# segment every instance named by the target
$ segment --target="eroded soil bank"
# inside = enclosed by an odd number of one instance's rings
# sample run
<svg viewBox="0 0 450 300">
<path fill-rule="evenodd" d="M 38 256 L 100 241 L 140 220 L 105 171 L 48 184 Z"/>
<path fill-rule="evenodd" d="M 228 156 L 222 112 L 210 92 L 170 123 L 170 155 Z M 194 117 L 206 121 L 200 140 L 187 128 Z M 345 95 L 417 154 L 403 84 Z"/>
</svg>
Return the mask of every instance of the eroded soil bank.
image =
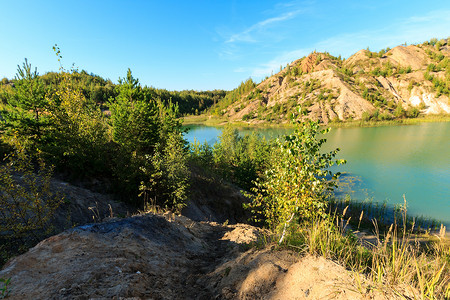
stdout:
<svg viewBox="0 0 450 300">
<path fill-rule="evenodd" d="M 262 230 L 245 224 L 223 225 L 212 222 L 196 222 L 184 216 L 145 214 L 123 219 L 114 219 L 104 223 L 85 225 L 64 232 L 43 241 L 26 253 L 9 261 L 0 273 L 0 277 L 11 278 L 9 299 L 225 299 L 365 299 L 363 295 L 355 290 L 356 285 L 351 273 L 335 263 L 326 259 L 302 255 L 289 251 L 275 251 L 269 247 L 249 247 L 248 243 L 256 243 L 263 235 Z M 384 299 L 385 295 L 378 295 L 372 293 L 370 297 Z"/>
</svg>

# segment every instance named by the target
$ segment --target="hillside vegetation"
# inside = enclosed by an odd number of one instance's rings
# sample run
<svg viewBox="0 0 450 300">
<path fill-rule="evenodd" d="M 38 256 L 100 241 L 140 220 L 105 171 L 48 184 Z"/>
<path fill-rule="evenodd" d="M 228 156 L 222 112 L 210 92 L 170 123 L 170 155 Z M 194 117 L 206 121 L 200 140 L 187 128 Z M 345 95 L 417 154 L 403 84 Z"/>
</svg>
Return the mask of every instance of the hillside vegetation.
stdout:
<svg viewBox="0 0 450 300">
<path fill-rule="evenodd" d="M 243 83 L 236 89 L 228 93 L 223 100 L 211 108 L 210 112 L 233 121 L 245 121 L 256 124 L 263 123 L 286 123 L 299 104 L 310 118 L 324 123 L 354 120 L 374 121 L 417 117 L 421 114 L 450 114 L 450 50 L 449 39 L 438 40 L 433 39 L 422 44 L 396 47 L 392 49 L 387 48 L 377 52 L 372 52 L 368 49 L 359 51 L 347 59 L 335 57 L 328 53 L 314 52 L 289 64 L 279 72 L 257 84 L 250 79 Z"/>
<path fill-rule="evenodd" d="M 166 104 L 172 102 L 178 106 L 178 113 L 180 117 L 187 114 L 197 114 L 201 113 L 216 103 L 226 95 L 226 91 L 222 90 L 204 91 L 185 90 L 181 91 L 171 91 L 164 89 L 160 89 L 153 87 L 144 86 L 142 88 L 149 98 L 157 98 Z M 117 97 L 117 88 L 118 84 L 113 82 L 98 75 L 84 71 L 72 70 L 67 74 L 70 76 L 73 87 L 80 90 L 83 96 L 94 103 L 101 105 L 103 110 L 108 110 L 108 101 Z M 48 72 L 42 75 L 37 74 L 44 90 L 57 88 L 61 83 L 60 73 L 56 72 Z M 11 93 L 13 93 L 15 85 L 19 82 L 19 77 L 9 79 L 4 77 L 0 82 L 0 103 L 5 103 Z"/>
</svg>

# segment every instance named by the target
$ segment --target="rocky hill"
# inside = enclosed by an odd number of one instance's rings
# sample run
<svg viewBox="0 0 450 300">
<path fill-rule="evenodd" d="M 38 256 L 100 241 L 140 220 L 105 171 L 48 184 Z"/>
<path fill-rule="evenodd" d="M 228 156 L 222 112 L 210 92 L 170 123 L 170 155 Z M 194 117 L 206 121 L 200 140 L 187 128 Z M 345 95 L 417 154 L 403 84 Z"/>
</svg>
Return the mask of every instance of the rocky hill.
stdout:
<svg viewBox="0 0 450 300">
<path fill-rule="evenodd" d="M 407 117 L 416 117 L 420 114 L 450 114 L 450 38 L 439 41 L 435 39 L 418 45 L 398 46 L 392 49 L 384 49 L 379 52 L 372 52 L 368 50 L 361 50 L 345 60 L 333 56 L 328 53 L 314 52 L 289 64 L 281 71 L 242 93 L 231 93 L 215 108 L 218 113 L 234 121 L 242 120 L 257 124 L 266 122 L 277 123 L 287 122 L 291 113 L 300 105 L 308 114 L 310 118 L 326 123 L 333 121 L 342 121 L 355 119 L 374 120 L 386 120 Z"/>
</svg>

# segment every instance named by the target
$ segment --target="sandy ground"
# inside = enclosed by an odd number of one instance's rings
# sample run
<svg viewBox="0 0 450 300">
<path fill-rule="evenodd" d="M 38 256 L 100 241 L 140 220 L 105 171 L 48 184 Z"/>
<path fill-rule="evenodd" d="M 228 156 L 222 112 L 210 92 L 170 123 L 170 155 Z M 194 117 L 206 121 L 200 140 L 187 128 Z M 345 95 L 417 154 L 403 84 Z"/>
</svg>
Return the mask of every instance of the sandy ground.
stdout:
<svg viewBox="0 0 450 300">
<path fill-rule="evenodd" d="M 146 214 L 128 218 L 111 220 L 107 222 L 80 226 L 44 240 L 26 253 L 9 261 L 0 273 L 0 277 L 11 278 L 9 299 L 370 299 L 386 299 L 383 294 L 370 294 L 364 295 L 357 291 L 357 286 L 351 273 L 338 264 L 320 257 L 303 256 L 291 251 L 276 251 L 269 247 L 249 247 L 249 243 L 256 242 L 264 236 L 261 229 L 243 224 L 227 225 L 211 222 L 196 222 L 184 216 Z"/>
</svg>

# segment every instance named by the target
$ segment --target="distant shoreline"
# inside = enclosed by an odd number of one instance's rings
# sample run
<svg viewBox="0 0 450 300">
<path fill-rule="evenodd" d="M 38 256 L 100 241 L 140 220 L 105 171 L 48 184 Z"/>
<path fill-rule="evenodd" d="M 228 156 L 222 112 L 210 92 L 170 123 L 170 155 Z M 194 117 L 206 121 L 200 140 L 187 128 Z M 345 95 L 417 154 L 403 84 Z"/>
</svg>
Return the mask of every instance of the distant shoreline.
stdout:
<svg viewBox="0 0 450 300">
<path fill-rule="evenodd" d="M 358 120 L 338 122 L 331 122 L 322 126 L 337 128 L 371 127 L 387 126 L 408 125 L 435 122 L 450 122 L 450 114 L 444 115 L 433 115 L 421 116 L 416 118 L 376 121 L 366 121 Z M 267 123 L 269 122 L 254 123 L 242 121 L 231 121 L 225 118 L 214 116 L 198 115 L 200 116 L 188 116 L 180 118 L 183 122 L 183 126 L 192 125 L 201 125 L 215 127 L 215 126 L 219 127 L 227 125 L 230 125 L 238 127 L 256 127 L 292 128 L 295 126 L 289 123 Z"/>
</svg>

